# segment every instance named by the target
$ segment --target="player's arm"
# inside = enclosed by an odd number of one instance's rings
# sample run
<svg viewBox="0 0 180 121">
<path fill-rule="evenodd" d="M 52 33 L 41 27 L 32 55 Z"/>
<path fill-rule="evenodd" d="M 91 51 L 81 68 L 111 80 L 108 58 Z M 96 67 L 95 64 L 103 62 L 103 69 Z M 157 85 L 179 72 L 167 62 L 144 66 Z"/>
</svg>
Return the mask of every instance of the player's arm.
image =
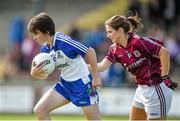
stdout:
<svg viewBox="0 0 180 121">
<path fill-rule="evenodd" d="M 112 63 L 112 62 L 105 58 L 103 60 L 97 64 L 98 71 L 101 72 L 105 71 L 108 67 L 109 68 Z"/>
<path fill-rule="evenodd" d="M 101 61 L 102 62 L 97 63 L 97 66 L 98 72 L 102 72 L 106 70 L 108 68 L 109 68 L 112 63 L 112 62 L 105 58 Z M 88 67 L 90 71 L 91 69 L 91 67 L 88 63 Z"/>
<path fill-rule="evenodd" d="M 164 76 L 169 74 L 170 62 L 170 56 L 168 50 L 164 47 L 162 46 L 159 52 L 159 57 L 161 64 L 161 76 Z"/>
<path fill-rule="evenodd" d="M 90 47 L 91 48 L 88 48 L 87 52 L 85 56 L 85 57 L 88 62 L 91 69 L 90 69 L 93 79 L 92 85 L 95 87 L 100 86 L 101 86 L 101 84 L 98 73 L 97 64 L 97 59 L 96 54 L 94 49 Z"/>
<path fill-rule="evenodd" d="M 168 51 L 165 47 L 161 47 L 160 51 L 159 52 L 159 56 L 161 64 L 161 77 L 164 82 L 166 85 L 167 86 L 173 90 L 177 88 L 178 87 L 178 83 L 172 81 L 168 75 L 169 74 L 170 62 L 170 55 Z"/>
</svg>

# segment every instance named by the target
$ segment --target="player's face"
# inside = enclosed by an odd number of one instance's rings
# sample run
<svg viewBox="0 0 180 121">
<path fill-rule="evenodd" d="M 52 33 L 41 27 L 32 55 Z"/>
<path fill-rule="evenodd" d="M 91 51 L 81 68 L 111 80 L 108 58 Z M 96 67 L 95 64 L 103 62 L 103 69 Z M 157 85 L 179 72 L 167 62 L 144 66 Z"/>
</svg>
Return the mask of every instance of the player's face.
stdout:
<svg viewBox="0 0 180 121">
<path fill-rule="evenodd" d="M 46 43 L 47 39 L 48 41 L 47 34 L 45 34 L 41 32 L 38 30 L 34 33 L 32 33 L 33 39 L 34 40 L 39 44 L 41 45 L 45 43 Z"/>
<path fill-rule="evenodd" d="M 109 38 L 113 43 L 117 43 L 120 38 L 121 38 L 121 34 L 120 34 L 119 30 L 116 30 L 111 27 L 112 26 L 106 25 L 105 24 L 107 34 L 107 38 Z"/>
</svg>

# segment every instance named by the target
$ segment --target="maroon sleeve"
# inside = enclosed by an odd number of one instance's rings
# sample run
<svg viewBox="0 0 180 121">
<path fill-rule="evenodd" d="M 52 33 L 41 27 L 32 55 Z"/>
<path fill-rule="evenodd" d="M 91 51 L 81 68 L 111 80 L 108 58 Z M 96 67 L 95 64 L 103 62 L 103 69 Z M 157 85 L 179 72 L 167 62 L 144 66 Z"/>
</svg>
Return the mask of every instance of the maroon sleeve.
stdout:
<svg viewBox="0 0 180 121">
<path fill-rule="evenodd" d="M 165 43 L 161 41 L 153 38 L 148 38 L 159 44 L 163 46 L 164 44 Z"/>
<path fill-rule="evenodd" d="M 105 58 L 114 63 L 116 62 L 116 60 L 113 52 L 113 48 L 110 48 L 108 53 L 106 54 Z"/>
<path fill-rule="evenodd" d="M 137 40 L 135 45 L 138 47 L 136 48 L 138 48 L 146 54 L 151 55 L 151 56 L 154 55 L 158 56 L 159 54 L 159 50 L 160 52 L 161 45 L 149 38 L 141 38 Z"/>
</svg>

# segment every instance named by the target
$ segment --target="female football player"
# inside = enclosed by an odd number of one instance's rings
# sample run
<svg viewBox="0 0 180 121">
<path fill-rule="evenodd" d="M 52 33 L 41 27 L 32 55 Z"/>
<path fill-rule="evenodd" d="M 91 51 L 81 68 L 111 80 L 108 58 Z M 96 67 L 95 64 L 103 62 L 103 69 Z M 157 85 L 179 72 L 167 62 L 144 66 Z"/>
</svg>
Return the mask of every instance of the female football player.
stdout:
<svg viewBox="0 0 180 121">
<path fill-rule="evenodd" d="M 97 63 L 96 55 L 94 50 L 90 47 L 84 45 L 72 39 L 67 35 L 60 32 L 55 32 L 55 25 L 51 17 L 46 13 L 40 13 L 35 16 L 29 21 L 28 26 L 28 30 L 32 35 L 34 40 L 43 46 L 41 48 L 41 52 L 45 52 L 50 54 L 55 61 L 56 65 L 56 68 L 60 70 L 61 74 L 57 83 L 50 90 L 45 93 L 36 105 L 34 109 L 34 112 L 38 120 L 50 120 L 50 112 L 55 109 L 71 102 L 77 106 L 81 106 L 85 115 L 88 120 L 100 120 L 100 112 L 98 104 L 99 98 L 96 89 L 97 86 L 102 86 L 98 76 Z M 41 70 L 41 66 L 36 66 L 31 68 L 31 75 L 36 78 L 42 80 L 47 78 L 47 73 Z M 91 71 L 91 75 L 86 64 L 82 57 L 86 58 L 86 59 L 91 66 L 92 70 Z"/>
<path fill-rule="evenodd" d="M 168 75 L 169 73 L 170 60 L 168 50 L 161 45 L 161 41 L 146 37 L 141 37 L 135 34 L 135 32 L 139 31 L 143 28 L 143 24 L 141 23 L 141 19 L 136 15 L 131 15 L 126 17 L 119 15 L 115 15 L 108 19 L 105 23 L 106 30 L 107 34 L 107 37 L 114 43 L 110 46 L 109 51 L 105 57 L 98 65 L 98 71 L 103 71 L 109 67 L 113 63 L 120 63 L 124 68 L 135 76 L 135 81 L 138 86 L 133 100 L 132 107 L 130 113 L 130 117 L 129 115 L 130 120 L 165 120 L 167 116 L 170 109 L 173 93 L 174 88 L 176 88 L 177 84 L 171 81 Z"/>
</svg>

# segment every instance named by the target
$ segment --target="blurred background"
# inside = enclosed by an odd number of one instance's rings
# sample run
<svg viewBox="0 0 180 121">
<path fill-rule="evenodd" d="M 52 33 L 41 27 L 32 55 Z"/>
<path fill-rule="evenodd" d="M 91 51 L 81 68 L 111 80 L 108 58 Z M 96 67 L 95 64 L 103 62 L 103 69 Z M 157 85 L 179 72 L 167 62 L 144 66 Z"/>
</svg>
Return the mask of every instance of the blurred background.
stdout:
<svg viewBox="0 0 180 121">
<path fill-rule="evenodd" d="M 54 20 L 56 25 L 56 31 L 61 31 L 69 35 L 75 40 L 90 46 L 96 50 L 98 61 L 102 60 L 108 50 L 111 43 L 106 37 L 104 21 L 115 14 L 121 14 L 126 15 L 127 11 L 137 12 L 142 19 L 145 26 L 142 32 L 136 33 L 142 36 L 152 37 L 160 40 L 164 42 L 166 47 L 169 49 L 171 58 L 171 64 L 170 75 L 174 81 L 179 82 L 180 74 L 180 0 L 0 0 L 0 69 L 0 121 L 4 114 L 32 114 L 33 108 L 36 103 L 45 91 L 58 81 L 57 79 L 59 72 L 55 71 L 46 81 L 39 81 L 32 78 L 29 74 L 32 59 L 39 51 L 39 47 L 36 42 L 33 41 L 31 36 L 27 33 L 27 22 L 36 14 L 43 11 L 48 13 Z M 126 116 L 128 115 L 132 99 L 135 92 L 136 86 L 133 81 L 133 77 L 122 68 L 120 64 L 114 64 L 106 71 L 100 74 L 103 86 L 99 91 L 100 95 L 100 106 L 102 114 L 106 116 Z M 180 101 L 180 87 L 175 92 L 172 107 L 170 114 L 171 117 L 178 117 L 175 119 L 180 119 L 180 105 L 178 105 Z M 69 103 L 68 105 L 58 109 L 52 113 L 56 114 L 82 114 L 81 109 L 76 107 Z"/>
</svg>

